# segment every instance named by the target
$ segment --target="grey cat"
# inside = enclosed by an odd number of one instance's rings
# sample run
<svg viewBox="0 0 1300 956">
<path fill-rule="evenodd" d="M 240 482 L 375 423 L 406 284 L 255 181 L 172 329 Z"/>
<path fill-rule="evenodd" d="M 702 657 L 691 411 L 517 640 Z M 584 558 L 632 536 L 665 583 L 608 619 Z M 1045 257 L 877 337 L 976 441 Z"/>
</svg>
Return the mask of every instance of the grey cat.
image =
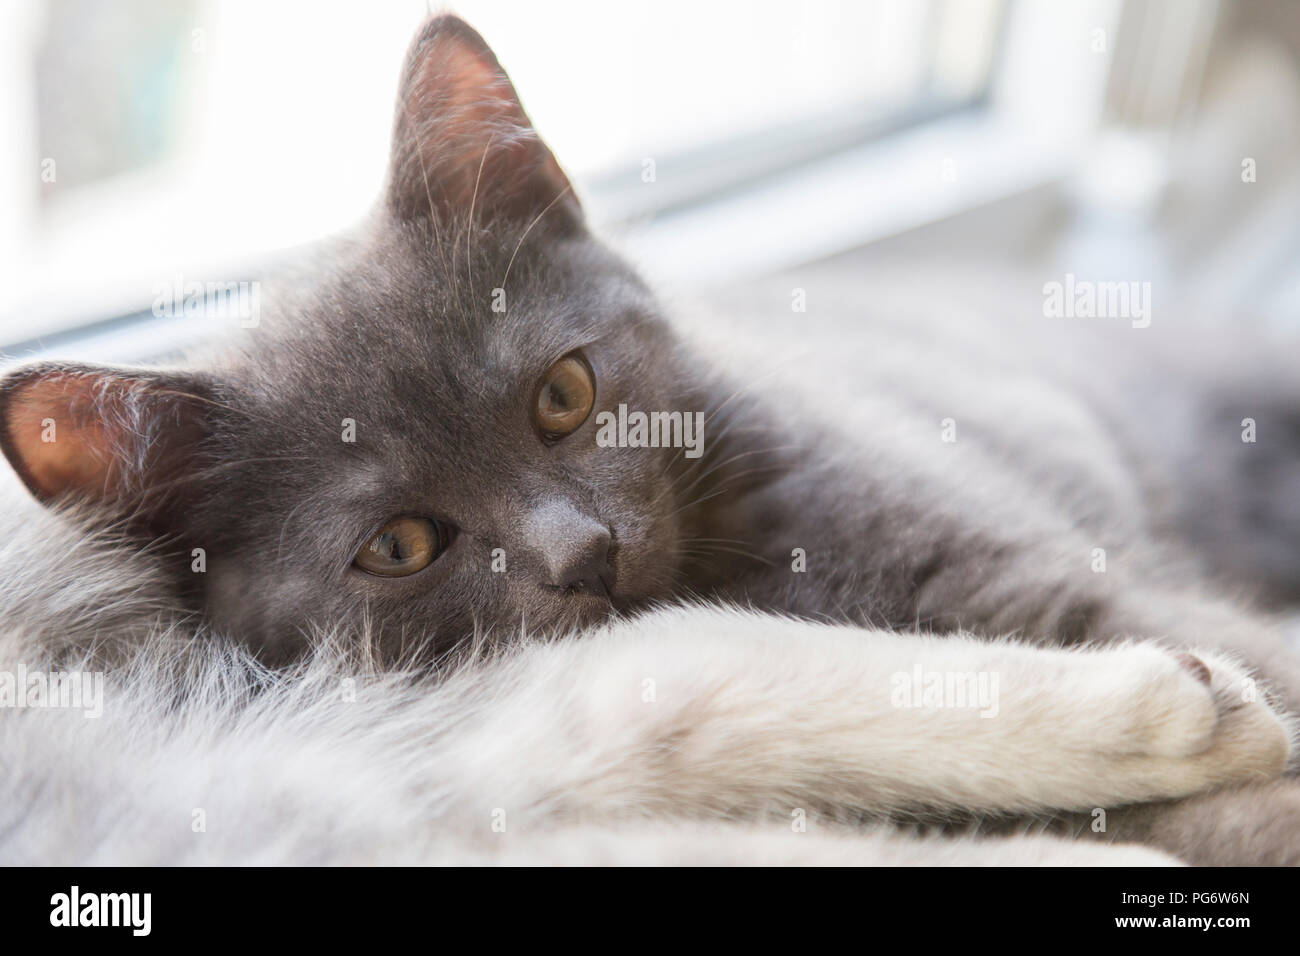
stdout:
<svg viewBox="0 0 1300 956">
<path fill-rule="evenodd" d="M 116 369 L 46 363 L 13 371 L 0 387 L 0 446 L 33 495 L 98 530 L 110 529 L 165 554 L 171 599 L 275 665 L 301 657 L 314 630 L 365 623 L 390 661 L 437 658 L 473 637 L 570 633 L 682 599 L 901 633 L 964 634 L 1070 648 L 1139 638 L 1229 652 L 1263 675 L 1280 706 L 1300 712 L 1300 663 L 1272 622 L 1233 596 L 1244 585 L 1276 604 L 1293 597 L 1300 577 L 1299 443 L 1273 442 L 1262 456 L 1225 443 L 1214 468 L 1183 474 L 1194 442 L 1157 441 L 1121 412 L 1154 354 L 1177 367 L 1177 352 L 1135 353 L 1100 386 L 1060 358 L 1090 348 L 1038 330 L 1010 356 L 988 330 L 910 312 L 886 314 L 866 289 L 835 290 L 837 312 L 873 320 L 855 343 L 804 328 L 791 345 L 820 354 L 809 363 L 781 362 L 778 331 L 754 359 L 736 339 L 711 347 L 673 319 L 634 270 L 590 233 L 567 178 L 534 132 L 489 47 L 456 18 L 432 19 L 413 44 L 402 81 L 385 199 L 365 227 L 319 251 L 306 275 L 286 279 L 260 324 L 221 356 L 189 370 Z M 1290 782 L 1271 780 L 1176 803 L 1112 811 L 1111 838 L 1144 840 L 1198 862 L 1298 859 L 1300 814 Z M 1169 375 L 1199 425 L 1253 415 L 1262 431 L 1294 430 L 1300 406 L 1277 388 L 1257 399 L 1245 378 L 1209 383 L 1203 375 Z M 703 416 L 702 456 L 690 459 L 680 447 L 607 447 L 597 439 L 602 414 L 619 408 Z M 782 293 L 779 284 L 726 305 L 754 326 Z M 1219 781 L 1198 778 L 1196 785 L 1106 791 L 1173 797 Z M 1249 819 L 1250 833 L 1228 835 L 1210 822 Z M 1263 760 L 1231 780 L 1266 776 Z M 991 801 L 971 809 L 1017 809 L 1023 803 Z"/>
</svg>

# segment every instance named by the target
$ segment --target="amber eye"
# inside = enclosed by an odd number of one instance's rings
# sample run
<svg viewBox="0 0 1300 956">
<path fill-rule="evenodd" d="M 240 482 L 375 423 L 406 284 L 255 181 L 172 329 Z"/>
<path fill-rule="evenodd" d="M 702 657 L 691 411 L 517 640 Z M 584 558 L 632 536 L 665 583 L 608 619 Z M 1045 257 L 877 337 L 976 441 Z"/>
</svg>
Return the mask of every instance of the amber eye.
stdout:
<svg viewBox="0 0 1300 956">
<path fill-rule="evenodd" d="M 445 527 L 434 520 L 420 517 L 400 517 L 390 521 L 373 536 L 356 554 L 354 563 L 358 568 L 376 575 L 398 577 L 412 574 L 428 566 L 440 555 L 450 541 Z"/>
<path fill-rule="evenodd" d="M 589 365 L 577 352 L 559 359 L 547 372 L 537 396 L 535 416 L 538 427 L 548 438 L 560 438 L 572 433 L 585 421 L 592 409 L 595 397 L 595 380 Z"/>
</svg>

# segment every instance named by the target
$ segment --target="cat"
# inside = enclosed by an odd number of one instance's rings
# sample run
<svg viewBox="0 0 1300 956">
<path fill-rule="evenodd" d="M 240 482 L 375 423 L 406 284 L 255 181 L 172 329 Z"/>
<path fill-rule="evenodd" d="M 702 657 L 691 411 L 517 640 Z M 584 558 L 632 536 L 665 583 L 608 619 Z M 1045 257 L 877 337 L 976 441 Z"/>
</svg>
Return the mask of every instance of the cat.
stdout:
<svg viewBox="0 0 1300 956">
<path fill-rule="evenodd" d="M 713 351 L 693 345 L 635 271 L 590 233 L 569 181 L 534 131 L 490 48 L 463 21 L 443 15 L 423 26 L 409 52 L 398 99 L 388 185 L 369 223 L 315 253 L 306 274 L 286 279 L 254 328 L 221 355 L 184 369 L 130 369 L 43 363 L 12 371 L 0 386 L 0 447 L 32 494 L 89 535 L 111 536 L 115 555 L 147 543 L 161 595 L 127 630 L 173 606 L 196 615 L 202 633 L 237 639 L 258 657 L 240 668 L 297 667 L 318 634 L 366 634 L 365 647 L 388 664 L 445 659 L 470 643 L 530 634 L 536 646 L 429 693 L 431 711 L 508 700 L 489 740 L 453 739 L 468 752 L 545 753 L 556 766 L 531 796 L 572 792 L 578 805 L 549 809 L 556 820 L 597 816 L 606 791 L 685 817 L 803 804 L 831 809 L 1043 814 L 1183 797 L 1229 782 L 1274 788 L 1290 752 L 1285 710 L 1300 710 L 1300 665 L 1265 619 L 1210 591 L 1209 578 L 1167 559 L 1167 545 L 1125 519 L 1146 506 L 1121 477 L 1134 469 L 1106 428 L 1104 404 L 1061 398 L 1061 385 L 1035 381 L 1030 397 L 1098 457 L 1083 472 L 1054 468 L 1039 421 L 921 367 L 878 380 L 830 414 L 813 391 L 774 384 L 771 397 L 732 384 Z M 871 696 L 932 654 L 931 672 L 1002 674 L 1000 717 L 982 722 L 941 709 L 880 709 L 881 747 L 873 747 Z M 596 440 L 598 417 L 621 408 L 704 415 L 699 458 L 674 447 L 606 447 Z M 652 674 L 618 660 L 629 646 L 661 671 L 703 675 L 661 722 L 619 710 Z M 946 383 L 963 438 L 945 447 L 937 437 Z M 1083 571 L 1098 539 L 1115 540 L 1112 573 Z M 721 744 L 753 731 L 740 774 Z M 1233 656 L 1265 676 L 1277 701 L 1258 695 Z M 1187 854 L 1188 829 L 1149 838 Z M 64 639 L 93 633 L 84 605 Z M 514 731 L 515 697 L 540 709 Z M 604 742 L 570 737 L 611 720 Z M 619 769 L 608 781 L 592 775 L 602 756 Z M 1202 831 L 1198 852 L 1220 852 Z M 655 608 L 687 600 L 692 612 Z M 1261 835 L 1261 856 L 1279 842 Z"/>
</svg>

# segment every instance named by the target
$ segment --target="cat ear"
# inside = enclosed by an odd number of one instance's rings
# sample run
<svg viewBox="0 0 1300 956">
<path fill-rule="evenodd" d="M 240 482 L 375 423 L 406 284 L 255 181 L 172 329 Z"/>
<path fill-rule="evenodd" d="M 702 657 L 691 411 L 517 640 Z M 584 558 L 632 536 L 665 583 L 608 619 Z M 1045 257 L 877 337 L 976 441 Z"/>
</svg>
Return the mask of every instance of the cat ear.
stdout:
<svg viewBox="0 0 1300 956">
<path fill-rule="evenodd" d="M 387 196 L 388 207 L 400 218 L 412 219 L 438 215 L 472 215 L 475 220 L 502 217 L 551 227 L 570 229 L 581 223 L 581 210 L 569 181 L 531 125 L 508 78 L 482 37 L 458 17 L 443 15 L 426 22 L 408 52 L 396 111 Z"/>
<path fill-rule="evenodd" d="M 111 519 L 124 518 L 154 527 L 166 523 L 166 515 L 192 492 L 185 479 L 196 471 L 199 441 L 206 432 L 204 414 L 210 404 L 208 384 L 195 376 L 169 372 L 44 363 L 18 369 L 0 381 L 0 448 L 33 494 L 45 504 L 83 504 Z"/>
</svg>

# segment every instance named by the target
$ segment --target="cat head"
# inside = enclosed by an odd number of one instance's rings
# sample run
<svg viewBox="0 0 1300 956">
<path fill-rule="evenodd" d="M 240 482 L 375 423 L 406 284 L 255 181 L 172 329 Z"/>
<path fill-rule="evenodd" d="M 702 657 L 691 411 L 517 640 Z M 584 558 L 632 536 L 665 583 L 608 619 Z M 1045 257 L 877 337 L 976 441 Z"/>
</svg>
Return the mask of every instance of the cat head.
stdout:
<svg viewBox="0 0 1300 956">
<path fill-rule="evenodd" d="M 479 35 L 455 17 L 442 16 L 424 25 L 407 55 L 396 113 L 388 183 L 370 222 L 317 257 L 311 280 L 267 304 L 235 355 L 207 370 L 157 370 L 42 364 L 16 370 L 0 385 L 0 447 L 38 499 L 129 531 L 173 555 L 181 587 L 215 626 L 277 654 L 290 650 L 312 624 L 370 623 L 389 647 L 449 644 L 476 630 L 569 628 L 674 592 L 689 545 L 690 496 L 700 496 L 699 467 L 678 448 L 607 447 L 597 441 L 601 412 L 618 408 L 707 412 L 691 369 L 640 278 L 590 234 L 569 182 L 525 115 L 512 85 Z"/>
</svg>

